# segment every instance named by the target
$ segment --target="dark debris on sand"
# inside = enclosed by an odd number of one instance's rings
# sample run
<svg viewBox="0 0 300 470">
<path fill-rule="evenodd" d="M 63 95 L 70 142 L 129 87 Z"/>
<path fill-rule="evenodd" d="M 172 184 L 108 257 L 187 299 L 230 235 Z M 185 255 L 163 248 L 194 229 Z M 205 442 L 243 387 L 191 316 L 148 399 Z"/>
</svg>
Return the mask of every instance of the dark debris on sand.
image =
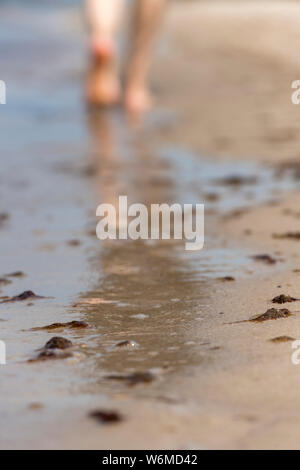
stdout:
<svg viewBox="0 0 300 470">
<path fill-rule="evenodd" d="M 69 240 L 67 241 L 67 245 L 71 247 L 76 247 L 81 245 L 81 241 L 76 239 L 72 239 L 74 240 Z"/>
<path fill-rule="evenodd" d="M 124 340 L 119 342 L 114 345 L 114 348 L 133 348 L 137 347 L 137 345 L 134 341 L 130 340 Z"/>
<path fill-rule="evenodd" d="M 293 232 L 288 232 L 281 234 L 273 234 L 273 238 L 276 239 L 288 239 L 298 241 L 300 241 L 300 231 L 297 231 Z"/>
<path fill-rule="evenodd" d="M 32 300 L 39 299 L 43 299 L 47 297 L 45 297 L 36 295 L 35 293 L 29 290 L 30 291 L 24 291 L 24 292 L 20 294 L 9 298 L 1 301 L 0 303 L 16 302 L 20 301 L 24 301 L 29 299 Z"/>
<path fill-rule="evenodd" d="M 207 194 L 203 194 L 203 197 L 206 202 L 216 202 L 220 200 L 220 195 L 216 193 L 205 193 Z"/>
<path fill-rule="evenodd" d="M 219 277 L 218 280 L 224 282 L 231 282 L 235 281 L 235 278 L 231 276 L 226 276 L 222 277 Z"/>
<path fill-rule="evenodd" d="M 259 255 L 255 255 L 251 256 L 251 260 L 252 259 L 255 261 L 264 263 L 269 265 L 273 265 L 277 263 L 277 260 L 273 257 L 267 254 L 257 254 Z"/>
<path fill-rule="evenodd" d="M 282 304 L 287 303 L 294 302 L 300 299 L 297 299 L 288 295 L 281 294 L 273 298 L 272 301 L 274 303 Z"/>
<path fill-rule="evenodd" d="M 0 228 L 2 228 L 6 222 L 10 219 L 10 215 L 9 214 L 5 212 L 1 212 L 0 215 Z"/>
<path fill-rule="evenodd" d="M 236 175 L 232 175 L 227 177 L 218 179 L 216 180 L 216 184 L 227 186 L 231 186 L 235 187 L 245 185 L 253 185 L 257 183 L 259 179 L 255 176 L 246 176 Z"/>
<path fill-rule="evenodd" d="M 141 383 L 150 383 L 154 381 L 155 380 L 155 376 L 151 373 L 146 371 L 147 372 L 137 372 L 132 374 L 124 375 L 114 374 L 106 376 L 105 378 L 111 380 L 120 381 L 124 381 L 127 385 L 131 387 Z"/>
<path fill-rule="evenodd" d="M 270 339 L 271 342 L 276 343 L 283 343 L 288 342 L 296 340 L 295 339 L 289 336 L 281 336 L 277 337 Z"/>
<path fill-rule="evenodd" d="M 73 345 L 71 341 L 65 338 L 61 337 L 54 337 L 50 339 L 40 351 L 38 355 L 34 358 L 29 360 L 28 362 L 34 362 L 57 359 L 63 359 L 71 357 L 73 353 L 69 350 Z"/>
<path fill-rule="evenodd" d="M 46 344 L 43 349 L 59 349 L 63 350 L 72 347 L 72 342 L 66 338 L 60 337 L 57 336 L 50 339 Z"/>
<path fill-rule="evenodd" d="M 102 424 L 114 424 L 123 421 L 123 416 L 118 412 L 114 410 L 104 410 L 100 409 L 98 410 L 94 410 L 89 413 L 89 417 L 96 420 L 97 421 Z"/>
<path fill-rule="evenodd" d="M 225 324 L 229 325 L 245 323 L 252 322 L 261 323 L 270 320 L 275 320 L 292 316 L 292 313 L 287 309 L 280 309 L 270 308 L 272 309 L 268 309 L 265 313 L 254 316 L 247 320 L 242 320 L 233 322 L 225 323 Z"/>
<path fill-rule="evenodd" d="M 253 317 L 248 320 L 250 322 L 263 322 L 269 320 L 274 320 L 283 318 L 287 318 L 293 314 L 287 309 L 278 309 L 272 308 L 270 309 L 269 309 L 264 313 Z"/>
<path fill-rule="evenodd" d="M 16 271 L 5 275 L 4 277 L 24 277 L 27 275 L 22 271 Z"/>
<path fill-rule="evenodd" d="M 72 322 L 60 323 L 55 323 L 41 327 L 36 327 L 31 329 L 30 331 L 31 331 L 52 330 L 65 328 L 74 329 L 87 328 L 89 327 L 88 323 L 87 323 L 83 321 L 70 321 Z"/>
</svg>

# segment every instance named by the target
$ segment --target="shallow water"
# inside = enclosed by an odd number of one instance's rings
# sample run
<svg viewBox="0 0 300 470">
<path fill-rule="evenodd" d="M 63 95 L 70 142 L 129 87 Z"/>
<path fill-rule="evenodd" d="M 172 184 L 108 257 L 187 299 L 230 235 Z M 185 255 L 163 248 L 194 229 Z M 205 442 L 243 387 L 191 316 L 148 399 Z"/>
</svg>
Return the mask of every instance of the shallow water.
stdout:
<svg viewBox="0 0 300 470">
<path fill-rule="evenodd" d="M 83 39 L 77 10 L 43 3 L 43 8 L 5 5 L 0 7 L 4 27 L 0 33 L 5 53 L 2 58 L 1 77 L 7 84 L 7 105 L 0 106 L 1 152 L 0 187 L 1 203 L 0 212 L 7 212 L 10 217 L 0 230 L 1 242 L 1 276 L 20 269 L 27 275 L 1 288 L 1 295 L 15 295 L 29 289 L 50 299 L 0 305 L 0 338 L 7 343 L 7 365 L 0 368 L 3 378 L 0 385 L 5 401 L 0 408 L 0 414 L 7 424 L 7 433 L 14 436 L 21 421 L 39 426 L 39 422 L 23 411 L 30 401 L 41 401 L 48 406 L 48 419 L 53 419 L 53 411 L 79 403 L 87 407 L 89 393 L 103 394 L 124 387 L 123 383 L 105 379 L 106 374 L 152 370 L 163 378 L 170 373 L 181 374 L 188 366 L 206 363 L 211 360 L 209 339 L 201 331 L 201 324 L 206 320 L 216 277 L 246 273 L 249 264 L 248 253 L 222 244 L 222 240 L 206 237 L 205 249 L 200 252 L 185 252 L 181 243 L 163 242 L 120 242 L 100 243 L 95 236 L 96 219 L 95 210 L 99 202 L 116 202 L 118 194 L 127 194 L 130 201 L 148 204 L 157 202 L 206 203 L 208 208 L 222 213 L 273 199 L 279 191 L 292 189 L 296 183 L 291 179 L 276 180 L 273 170 L 249 163 L 219 162 L 193 154 L 186 149 L 175 148 L 156 136 L 156 129 L 168 128 L 168 139 L 176 131 L 177 117 L 165 109 L 153 111 L 141 127 L 132 126 L 120 110 L 105 112 L 87 112 L 82 99 L 82 86 L 85 68 Z M 33 327 L 81 318 L 89 323 L 90 329 L 76 332 L 64 331 L 58 334 L 69 337 L 81 352 L 76 363 L 65 361 L 31 364 L 25 363 L 54 333 L 27 331 Z M 221 185 L 219 181 L 233 175 L 259 177 L 255 183 L 236 186 Z M 135 341 L 136 347 L 115 348 L 116 343 L 123 340 Z M 70 240 L 79 240 L 78 246 L 69 245 Z"/>
</svg>

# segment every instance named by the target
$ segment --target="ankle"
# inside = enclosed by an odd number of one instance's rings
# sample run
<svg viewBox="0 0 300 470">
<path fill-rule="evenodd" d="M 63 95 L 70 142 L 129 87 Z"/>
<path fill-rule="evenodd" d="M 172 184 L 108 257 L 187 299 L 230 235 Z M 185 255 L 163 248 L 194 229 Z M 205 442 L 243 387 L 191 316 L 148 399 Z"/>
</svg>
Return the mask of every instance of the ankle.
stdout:
<svg viewBox="0 0 300 470">
<path fill-rule="evenodd" d="M 103 35 L 104 34 L 93 34 L 90 41 L 90 48 L 93 56 L 97 58 L 104 59 L 111 59 L 115 57 L 116 53 L 114 41 L 111 37 Z"/>
</svg>

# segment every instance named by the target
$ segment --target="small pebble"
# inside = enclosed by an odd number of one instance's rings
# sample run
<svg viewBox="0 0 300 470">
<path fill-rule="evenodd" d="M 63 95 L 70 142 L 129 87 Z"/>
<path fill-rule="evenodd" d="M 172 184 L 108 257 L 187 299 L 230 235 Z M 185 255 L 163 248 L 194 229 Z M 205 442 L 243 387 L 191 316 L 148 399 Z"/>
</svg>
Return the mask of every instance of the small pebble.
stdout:
<svg viewBox="0 0 300 470">
<path fill-rule="evenodd" d="M 123 340 L 125 341 L 121 341 L 117 343 L 116 343 L 114 347 L 117 348 L 133 348 L 137 347 L 137 343 L 133 341 L 129 340 Z"/>
<path fill-rule="evenodd" d="M 118 412 L 113 410 L 94 410 L 89 413 L 89 417 L 96 420 L 102 424 L 113 424 L 121 422 L 123 419 L 122 415 Z"/>
</svg>

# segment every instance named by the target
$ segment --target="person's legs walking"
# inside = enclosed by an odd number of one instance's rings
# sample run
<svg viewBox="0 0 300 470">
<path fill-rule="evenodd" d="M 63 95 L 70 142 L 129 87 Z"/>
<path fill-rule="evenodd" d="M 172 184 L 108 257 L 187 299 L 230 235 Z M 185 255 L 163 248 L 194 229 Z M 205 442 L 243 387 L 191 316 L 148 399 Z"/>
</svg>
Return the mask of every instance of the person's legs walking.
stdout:
<svg viewBox="0 0 300 470">
<path fill-rule="evenodd" d="M 123 0 L 86 0 L 86 14 L 91 34 L 90 44 L 93 61 L 87 84 L 87 97 L 90 102 L 109 105 L 119 100 L 120 96 L 120 83 L 117 71 L 116 56 L 116 36 L 122 14 Z M 131 111 L 137 112 L 145 110 L 150 105 L 150 96 L 147 79 L 154 39 L 166 0 L 134 0 L 134 8 L 131 35 L 131 52 L 126 66 L 125 105 Z"/>
<path fill-rule="evenodd" d="M 123 0 L 86 0 L 86 15 L 90 32 L 90 46 L 92 57 L 92 66 L 89 74 L 87 86 L 87 97 L 90 102 L 109 105 L 117 102 L 120 96 L 120 85 L 117 72 L 116 35 L 119 24 L 123 6 Z"/>
<path fill-rule="evenodd" d="M 150 95 L 148 87 L 148 75 L 154 41 L 166 0 L 136 0 L 134 8 L 132 35 L 131 39 L 132 43 L 131 53 L 129 58 L 127 74 L 125 97 L 125 103 L 128 109 L 134 111 L 142 111 L 148 107 L 150 103 Z"/>
<path fill-rule="evenodd" d="M 123 0 L 86 0 L 86 14 L 91 36 L 91 46 L 93 53 L 102 56 L 104 56 L 115 51 L 115 38 L 119 25 L 123 7 Z"/>
</svg>

